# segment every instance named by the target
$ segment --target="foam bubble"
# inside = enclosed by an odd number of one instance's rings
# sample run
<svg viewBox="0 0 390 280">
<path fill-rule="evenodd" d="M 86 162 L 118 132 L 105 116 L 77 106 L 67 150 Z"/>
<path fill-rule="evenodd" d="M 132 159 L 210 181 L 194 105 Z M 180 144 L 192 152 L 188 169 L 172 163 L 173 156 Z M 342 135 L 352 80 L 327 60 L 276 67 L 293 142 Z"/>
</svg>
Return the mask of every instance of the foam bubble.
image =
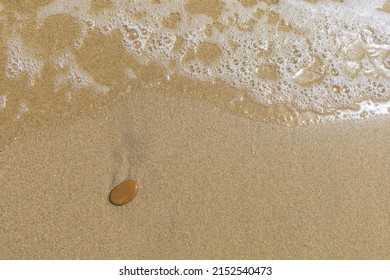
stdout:
<svg viewBox="0 0 390 280">
<path fill-rule="evenodd" d="M 6 76 L 11 79 L 19 75 L 24 72 L 27 72 L 29 79 L 30 85 L 34 85 L 35 81 L 39 74 L 43 65 L 43 62 L 36 58 L 33 51 L 25 47 L 22 41 L 18 38 L 13 38 L 7 42 L 8 48 L 8 59 L 6 65 Z"/>
</svg>

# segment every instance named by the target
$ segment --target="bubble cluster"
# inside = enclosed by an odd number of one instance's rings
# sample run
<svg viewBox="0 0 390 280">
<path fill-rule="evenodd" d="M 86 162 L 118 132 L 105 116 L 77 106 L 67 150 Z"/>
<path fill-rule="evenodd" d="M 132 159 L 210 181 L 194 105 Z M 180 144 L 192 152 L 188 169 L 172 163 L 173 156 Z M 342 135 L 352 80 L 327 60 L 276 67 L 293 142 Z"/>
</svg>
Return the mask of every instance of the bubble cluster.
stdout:
<svg viewBox="0 0 390 280">
<path fill-rule="evenodd" d="M 56 82 L 57 86 L 64 85 L 68 84 L 75 88 L 85 88 L 91 86 L 93 83 L 93 78 L 79 67 L 74 56 L 68 53 L 63 54 L 65 55 L 59 57 L 54 61 L 56 66 L 58 70 L 62 70 L 56 77 Z"/>
<path fill-rule="evenodd" d="M 5 67 L 5 76 L 12 79 L 12 78 L 23 73 L 27 73 L 30 85 L 34 85 L 36 79 L 43 65 L 43 63 L 37 59 L 36 59 L 33 51 L 25 47 L 22 42 L 19 38 L 14 38 L 8 41 L 8 52 L 7 54 L 8 58 Z"/>
</svg>

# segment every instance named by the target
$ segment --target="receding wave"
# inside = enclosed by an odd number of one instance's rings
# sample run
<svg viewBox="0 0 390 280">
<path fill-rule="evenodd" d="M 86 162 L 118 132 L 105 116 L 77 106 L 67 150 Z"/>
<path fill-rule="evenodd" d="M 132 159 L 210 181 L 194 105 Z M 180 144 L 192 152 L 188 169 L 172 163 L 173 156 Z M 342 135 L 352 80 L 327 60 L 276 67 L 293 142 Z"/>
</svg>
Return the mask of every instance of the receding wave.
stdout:
<svg viewBox="0 0 390 280">
<path fill-rule="evenodd" d="M 361 118 L 371 115 L 388 114 L 390 91 L 390 2 L 383 0 L 364 1 L 356 0 L 309 0 L 305 1 L 287 0 L 245 0 L 231 1 L 213 0 L 201 1 L 189 0 L 183 1 L 68 0 L 22 1 L 0 1 L 0 20 L 1 34 L 0 57 L 1 82 L 0 93 L 0 115 L 9 121 L 21 123 L 27 114 L 44 114 L 48 111 L 58 111 L 65 115 L 71 113 L 73 106 L 92 105 L 128 92 L 135 82 L 147 89 L 181 77 L 211 84 L 222 83 L 237 89 L 239 93 L 224 99 L 226 109 L 260 120 L 291 126 L 341 118 Z M 139 75 L 146 72 L 151 77 L 141 79 Z"/>
</svg>

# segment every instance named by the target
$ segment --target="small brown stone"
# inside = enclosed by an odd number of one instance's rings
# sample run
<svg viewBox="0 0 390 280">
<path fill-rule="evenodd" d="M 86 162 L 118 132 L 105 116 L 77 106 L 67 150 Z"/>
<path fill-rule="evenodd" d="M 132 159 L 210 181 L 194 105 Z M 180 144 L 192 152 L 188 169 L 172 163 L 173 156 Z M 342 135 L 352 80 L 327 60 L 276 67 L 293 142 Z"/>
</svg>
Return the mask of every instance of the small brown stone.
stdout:
<svg viewBox="0 0 390 280">
<path fill-rule="evenodd" d="M 120 206 L 128 203 L 134 199 L 138 192 L 138 185 L 137 181 L 132 180 L 128 180 L 121 183 L 114 188 L 112 190 L 109 197 L 110 202 L 115 205 Z"/>
</svg>

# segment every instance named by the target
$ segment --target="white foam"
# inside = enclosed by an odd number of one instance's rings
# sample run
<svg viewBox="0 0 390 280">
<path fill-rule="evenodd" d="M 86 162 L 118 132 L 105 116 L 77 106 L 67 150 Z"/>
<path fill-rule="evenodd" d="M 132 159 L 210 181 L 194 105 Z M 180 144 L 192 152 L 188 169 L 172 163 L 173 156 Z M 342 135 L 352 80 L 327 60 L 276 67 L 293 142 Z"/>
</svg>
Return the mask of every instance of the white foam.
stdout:
<svg viewBox="0 0 390 280">
<path fill-rule="evenodd" d="M 6 64 L 6 76 L 11 79 L 20 74 L 24 72 L 27 72 L 29 79 L 29 85 L 33 86 L 37 77 L 39 76 L 41 69 L 43 65 L 43 62 L 36 58 L 33 51 L 25 47 L 23 43 L 19 38 L 15 37 L 8 41 L 8 58 Z"/>
<path fill-rule="evenodd" d="M 6 108 L 7 100 L 7 96 L 5 95 L 1 95 L 0 98 L 0 109 L 3 110 Z"/>
<path fill-rule="evenodd" d="M 61 71 L 65 69 L 67 70 L 62 72 L 56 76 L 56 86 L 58 87 L 62 85 L 67 84 L 72 85 L 72 87 L 76 89 L 89 88 L 89 87 L 94 88 L 95 92 L 100 93 L 105 93 L 109 92 L 109 88 L 103 85 L 96 83 L 91 75 L 81 68 L 80 68 L 74 55 L 70 53 L 66 53 L 56 58 L 53 62 L 57 69 Z"/>
<path fill-rule="evenodd" d="M 359 0 L 338 1 L 320 0 L 315 4 L 305 1 L 281 0 L 276 4 L 267 4 L 264 0 L 251 7 L 243 7 L 237 0 L 225 1 L 224 8 L 217 20 L 205 15 L 190 15 L 186 12 L 182 1 L 169 1 L 156 5 L 146 1 L 112 0 L 112 7 L 96 13 L 90 11 L 91 0 L 56 0 L 37 11 L 37 25 L 41 24 L 47 17 L 57 14 L 69 14 L 83 24 L 81 37 L 75 42 L 75 47 L 80 48 L 91 30 L 98 28 L 103 35 L 108 35 L 115 30 L 120 30 L 126 51 L 144 63 L 153 60 L 167 66 L 172 60 L 179 62 L 175 70 L 169 70 L 171 74 L 184 75 L 192 79 L 208 81 L 220 79 L 235 87 L 247 90 L 254 100 L 264 105 L 286 104 L 295 108 L 299 111 L 312 111 L 316 114 L 337 114 L 347 108 L 352 108 L 364 101 L 376 103 L 390 99 L 390 21 L 389 14 L 377 8 L 383 7 L 384 0 L 363 1 Z M 25 51 L 19 42 L 14 40 L 8 46 L 14 52 L 9 56 L 8 67 L 12 70 L 10 76 L 17 75 L 22 71 L 27 71 L 32 79 L 42 66 Z M 218 58 L 206 65 L 196 55 L 187 61 L 188 53 L 194 52 L 201 41 L 216 44 L 221 52 Z M 72 80 L 75 87 L 90 86 L 93 82 L 93 73 L 86 73 L 74 66 L 64 79 Z M 166 28 L 160 22 L 172 13 L 179 13 L 181 20 L 174 30 Z M 172 51 L 177 37 L 184 38 L 184 43 L 178 51 Z M 16 63 L 18 67 L 13 69 L 11 63 Z"/>
</svg>

